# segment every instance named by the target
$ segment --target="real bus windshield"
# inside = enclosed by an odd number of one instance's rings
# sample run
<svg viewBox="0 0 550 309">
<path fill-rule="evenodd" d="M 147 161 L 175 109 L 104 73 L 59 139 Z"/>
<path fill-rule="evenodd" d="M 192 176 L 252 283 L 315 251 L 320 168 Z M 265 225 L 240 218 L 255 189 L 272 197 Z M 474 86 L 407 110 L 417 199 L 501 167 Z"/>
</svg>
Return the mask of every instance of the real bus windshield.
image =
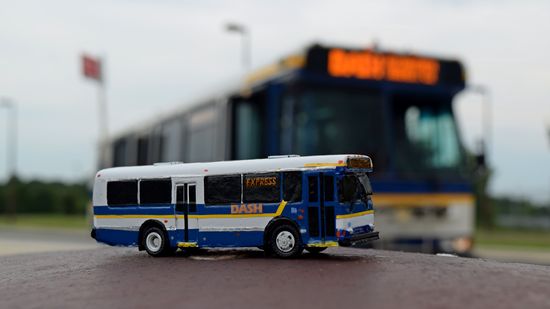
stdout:
<svg viewBox="0 0 550 309">
<path fill-rule="evenodd" d="M 292 153 L 307 155 L 331 153 L 368 153 L 376 163 L 377 176 L 391 169 L 402 178 L 418 179 L 419 176 L 448 179 L 462 178 L 461 169 L 465 160 L 462 146 L 461 146 L 453 113 L 451 96 L 396 95 L 386 101 L 380 92 L 373 90 L 358 90 L 343 88 L 313 88 L 289 95 L 282 102 L 283 115 L 293 118 L 282 125 L 282 149 Z"/>
</svg>

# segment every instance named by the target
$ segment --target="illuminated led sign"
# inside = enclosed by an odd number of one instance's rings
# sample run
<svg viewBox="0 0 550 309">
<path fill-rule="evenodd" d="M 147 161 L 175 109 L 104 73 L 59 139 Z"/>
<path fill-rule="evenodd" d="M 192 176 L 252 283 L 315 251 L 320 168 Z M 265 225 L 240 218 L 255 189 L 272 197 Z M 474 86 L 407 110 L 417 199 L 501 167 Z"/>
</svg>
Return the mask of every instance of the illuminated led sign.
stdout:
<svg viewBox="0 0 550 309">
<path fill-rule="evenodd" d="M 255 177 L 253 178 L 249 178 L 245 179 L 245 187 L 249 188 L 258 187 L 265 187 L 276 186 L 277 184 L 277 177 Z"/>
<path fill-rule="evenodd" d="M 327 70 L 331 76 L 340 77 L 379 80 L 385 80 L 394 82 L 433 85 L 437 84 L 439 80 L 440 69 L 440 65 L 439 61 L 432 59 L 414 56 L 375 53 L 375 52 L 366 50 L 354 51 L 348 51 L 341 49 L 331 49 L 328 51 Z"/>
</svg>

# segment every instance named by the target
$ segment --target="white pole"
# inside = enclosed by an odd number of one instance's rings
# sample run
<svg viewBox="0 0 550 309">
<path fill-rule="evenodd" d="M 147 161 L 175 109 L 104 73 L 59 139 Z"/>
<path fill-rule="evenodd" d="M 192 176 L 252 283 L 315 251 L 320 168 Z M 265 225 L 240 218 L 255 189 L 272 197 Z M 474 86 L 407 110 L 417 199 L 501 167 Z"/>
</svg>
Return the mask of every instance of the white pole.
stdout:
<svg viewBox="0 0 550 309">
<path fill-rule="evenodd" d="M 105 75 L 106 62 L 105 57 L 99 57 L 100 65 L 100 70 L 101 74 L 100 78 L 98 82 L 98 102 L 99 134 L 99 155 L 98 159 L 100 168 L 106 167 L 109 164 L 108 159 L 107 148 L 109 132 L 108 127 L 108 114 L 107 107 L 106 84 Z"/>
<path fill-rule="evenodd" d="M 482 106 L 482 128 L 483 142 L 482 149 L 487 159 L 489 155 L 492 141 L 492 108 L 490 92 L 487 87 L 480 85 L 468 86 L 469 90 L 482 96 L 483 101 Z"/>
<path fill-rule="evenodd" d="M 4 97 L 0 101 L 0 107 L 5 107 L 11 110 L 11 117 L 9 116 L 7 117 L 9 122 L 7 129 L 7 143 L 8 143 L 6 160 L 7 166 L 7 170 L 8 182 L 11 178 L 16 176 L 17 154 L 17 107 L 13 100 Z"/>
<path fill-rule="evenodd" d="M 242 57 L 242 62 L 245 73 L 249 72 L 251 68 L 252 56 L 251 34 L 247 27 L 241 24 L 235 23 L 227 23 L 226 26 L 226 31 L 231 32 L 237 33 L 241 35 L 242 45 L 241 49 Z"/>
<path fill-rule="evenodd" d="M 7 164 L 8 178 L 7 180 L 8 188 L 6 212 L 12 221 L 16 221 L 17 208 L 16 184 L 11 182 L 16 177 L 17 153 L 17 107 L 13 100 L 6 98 L 0 98 L 0 107 L 5 107 L 11 109 L 12 117 L 8 117 L 10 124 L 7 130 L 8 134 L 8 138 L 7 143 L 9 144 L 7 148 Z"/>
</svg>

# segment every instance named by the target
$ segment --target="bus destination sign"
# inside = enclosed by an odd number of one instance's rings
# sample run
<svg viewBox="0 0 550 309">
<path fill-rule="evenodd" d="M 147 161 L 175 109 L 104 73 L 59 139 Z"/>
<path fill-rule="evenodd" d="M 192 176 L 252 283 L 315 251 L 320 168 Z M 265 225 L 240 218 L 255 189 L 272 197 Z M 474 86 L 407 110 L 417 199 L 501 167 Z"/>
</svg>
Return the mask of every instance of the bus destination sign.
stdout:
<svg viewBox="0 0 550 309">
<path fill-rule="evenodd" d="M 353 77 L 362 79 L 386 80 L 390 81 L 408 83 L 417 83 L 429 85 L 433 85 L 437 83 L 439 75 L 439 62 L 432 59 L 409 56 L 382 54 L 366 50 L 360 51 L 347 51 L 340 49 L 330 49 L 328 56 L 328 72 L 331 76 L 338 77 Z"/>
<path fill-rule="evenodd" d="M 464 75 L 462 66 L 458 61 L 438 59 L 416 55 L 379 52 L 373 50 L 357 49 L 353 50 L 333 47 L 324 47 L 316 45 L 308 49 L 306 68 L 311 71 L 339 78 L 351 78 L 365 80 L 384 81 L 398 83 L 425 85 L 429 86 L 442 85 L 464 86 Z"/>
</svg>

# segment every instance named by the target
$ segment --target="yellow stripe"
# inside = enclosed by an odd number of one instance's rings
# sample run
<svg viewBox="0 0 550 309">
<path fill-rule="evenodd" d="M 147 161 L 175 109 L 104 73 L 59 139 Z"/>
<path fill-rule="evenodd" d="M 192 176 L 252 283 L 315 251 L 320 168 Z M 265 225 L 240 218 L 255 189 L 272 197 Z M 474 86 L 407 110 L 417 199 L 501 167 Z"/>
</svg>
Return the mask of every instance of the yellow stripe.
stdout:
<svg viewBox="0 0 550 309">
<path fill-rule="evenodd" d="M 305 245 L 308 247 L 335 247 L 339 246 L 338 242 L 332 241 L 328 241 L 326 242 L 312 243 Z"/>
<path fill-rule="evenodd" d="M 281 215 L 287 205 L 287 201 L 282 200 L 280 203 L 275 213 L 244 214 L 217 214 L 195 215 L 189 215 L 188 218 L 191 219 L 200 219 L 223 218 L 242 218 L 265 217 L 276 217 Z M 133 218 L 153 218 L 168 219 L 172 219 L 176 216 L 179 220 L 185 217 L 182 215 L 176 215 L 178 216 L 170 215 L 95 215 L 96 218 L 112 219 Z"/>
<path fill-rule="evenodd" d="M 336 218 L 339 219 L 343 219 L 356 217 L 370 214 L 374 214 L 374 210 L 369 210 L 361 212 L 360 212 L 348 214 L 342 215 L 337 215 Z"/>
<path fill-rule="evenodd" d="M 198 244 L 195 242 L 178 242 L 177 245 L 177 247 L 182 248 L 194 247 L 198 247 Z"/>
<path fill-rule="evenodd" d="M 276 216 L 280 216 L 284 210 L 285 206 L 286 208 L 287 202 L 288 201 L 282 200 L 278 207 L 276 212 L 275 215 Z"/>
<path fill-rule="evenodd" d="M 431 193 L 422 194 L 408 193 L 386 194 L 375 193 L 372 197 L 375 207 L 412 207 L 435 206 L 447 207 L 452 203 L 463 203 L 473 207 L 474 199 L 474 195 L 467 193 L 456 193 L 452 194 L 442 193 L 437 193 L 429 194 Z"/>
<path fill-rule="evenodd" d="M 246 78 L 246 82 L 248 85 L 260 82 L 281 73 L 286 70 L 297 69 L 303 67 L 305 63 L 305 59 L 304 55 L 298 54 L 294 54 L 296 55 L 291 55 L 274 64 L 269 65 L 258 70 L 252 73 Z"/>
<path fill-rule="evenodd" d="M 346 166 L 346 164 L 344 163 L 308 163 L 303 165 L 305 166 L 303 167 L 333 167 L 342 166 Z"/>
</svg>

